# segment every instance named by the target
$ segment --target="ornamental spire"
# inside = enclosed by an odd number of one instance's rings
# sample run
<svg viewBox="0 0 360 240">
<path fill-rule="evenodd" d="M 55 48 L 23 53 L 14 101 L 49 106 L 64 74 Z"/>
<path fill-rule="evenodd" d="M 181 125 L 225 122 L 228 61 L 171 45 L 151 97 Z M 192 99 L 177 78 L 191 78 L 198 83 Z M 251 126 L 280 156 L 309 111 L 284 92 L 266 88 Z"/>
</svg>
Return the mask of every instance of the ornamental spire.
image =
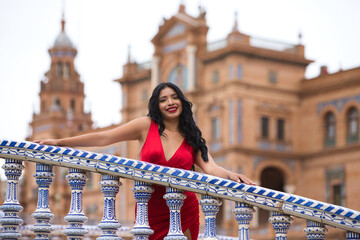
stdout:
<svg viewBox="0 0 360 240">
<path fill-rule="evenodd" d="M 236 11 L 235 10 L 235 14 L 234 25 L 232 31 L 235 32 L 239 32 L 238 25 L 238 19 L 237 21 L 238 16 L 238 12 Z"/>
</svg>

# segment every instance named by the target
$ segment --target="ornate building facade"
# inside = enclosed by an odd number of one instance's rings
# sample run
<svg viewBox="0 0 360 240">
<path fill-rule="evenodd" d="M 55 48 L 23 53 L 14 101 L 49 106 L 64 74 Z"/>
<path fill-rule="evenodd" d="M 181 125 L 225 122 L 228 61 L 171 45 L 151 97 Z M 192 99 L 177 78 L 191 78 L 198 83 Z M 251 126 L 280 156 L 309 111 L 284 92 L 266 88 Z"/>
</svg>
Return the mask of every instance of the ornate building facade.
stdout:
<svg viewBox="0 0 360 240">
<path fill-rule="evenodd" d="M 212 155 L 217 163 L 232 171 L 242 172 L 262 186 L 360 210 L 359 192 L 357 186 L 360 176 L 359 112 L 360 108 L 360 67 L 331 74 L 323 67 L 320 76 L 305 80 L 306 67 L 313 61 L 306 59 L 304 47 L 301 43 L 295 45 L 254 38 L 239 31 L 236 18 L 232 29 L 224 40 L 213 43 L 207 42 L 206 12 L 200 8 L 199 16 L 193 17 L 186 13 L 185 6 L 181 4 L 177 13 L 170 18 L 165 20 L 152 40 L 155 49 L 151 62 L 138 64 L 129 57 L 128 61 L 123 67 L 123 75 L 115 81 L 120 84 L 123 96 L 122 121 L 126 122 L 147 114 L 147 103 L 154 86 L 161 82 L 170 81 L 180 86 L 193 104 L 194 115 Z M 76 52 L 65 33 L 63 24 L 62 31 L 49 52 L 52 60 L 51 68 L 41 86 L 41 112 L 32 119 L 33 134 L 29 139 L 70 136 L 91 130 L 91 115 L 83 112 L 83 86 L 74 68 L 73 62 Z M 134 216 L 134 199 L 131 190 L 132 181 L 124 181 L 119 194 L 118 218 L 122 224 L 132 223 Z M 237 229 L 230 202 L 225 202 L 217 218 L 220 234 L 236 235 Z M 258 209 L 252 224 L 253 238 L 264 239 L 273 235 L 268 225 L 268 212 Z M 140 151 L 138 144 L 132 141 L 96 150 L 137 159 Z M 62 182 L 62 191 L 53 186 L 54 209 L 61 205 L 65 217 L 69 191 Z M 102 203 L 90 201 L 84 203 L 86 213 L 93 224 L 101 220 Z M 92 175 L 84 194 L 96 196 L 100 193 L 97 183 L 100 176 Z M 288 236 L 303 236 L 302 229 L 295 226 L 305 224 L 296 221 Z M 329 229 L 329 239 L 340 237 L 335 229 Z M 33 192 L 24 190 L 30 200 Z M 31 176 L 27 176 L 24 185 L 28 183 Z"/>
</svg>

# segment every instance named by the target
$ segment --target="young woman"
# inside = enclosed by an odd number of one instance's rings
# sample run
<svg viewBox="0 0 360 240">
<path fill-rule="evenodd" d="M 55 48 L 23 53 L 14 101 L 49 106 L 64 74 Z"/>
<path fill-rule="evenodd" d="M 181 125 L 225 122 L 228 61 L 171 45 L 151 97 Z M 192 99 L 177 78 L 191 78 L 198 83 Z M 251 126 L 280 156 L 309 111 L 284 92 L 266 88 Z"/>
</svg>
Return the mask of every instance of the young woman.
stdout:
<svg viewBox="0 0 360 240">
<path fill-rule="evenodd" d="M 73 147 L 106 146 L 117 142 L 131 140 L 138 140 L 141 148 L 140 156 L 140 160 L 161 165 L 189 170 L 196 164 L 204 171 L 204 173 L 248 184 L 254 185 L 256 184 L 244 175 L 229 171 L 217 165 L 209 153 L 201 133 L 194 121 L 191 108 L 192 104 L 185 97 L 181 90 L 175 85 L 169 82 L 159 84 L 154 90 L 148 104 L 149 112 L 147 116 L 138 118 L 116 128 L 111 130 L 72 137 L 68 138 L 58 139 L 39 140 L 34 142 L 42 144 Z M 162 239 L 167 235 L 169 228 L 169 210 L 163 197 L 165 193 L 165 187 L 154 185 L 155 190 L 149 202 L 149 223 L 154 232 L 150 239 Z M 182 229 L 185 235 L 189 239 L 196 240 L 199 232 L 199 210 L 197 198 L 194 193 L 184 191 L 187 196 L 181 209 L 181 219 Z"/>
</svg>

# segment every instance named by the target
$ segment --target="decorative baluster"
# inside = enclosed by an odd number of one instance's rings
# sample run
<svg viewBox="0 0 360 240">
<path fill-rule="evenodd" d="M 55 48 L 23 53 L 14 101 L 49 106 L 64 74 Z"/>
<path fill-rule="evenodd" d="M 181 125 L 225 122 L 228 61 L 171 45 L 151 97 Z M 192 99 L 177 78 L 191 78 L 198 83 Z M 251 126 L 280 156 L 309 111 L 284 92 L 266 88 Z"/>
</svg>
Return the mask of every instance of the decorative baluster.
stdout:
<svg viewBox="0 0 360 240">
<path fill-rule="evenodd" d="M 307 226 L 304 230 L 304 231 L 306 234 L 308 240 L 318 240 L 325 239 L 325 235 L 327 231 L 327 230 L 324 226 L 324 224 L 310 220 L 306 220 L 306 224 Z"/>
<path fill-rule="evenodd" d="M 293 220 L 290 216 L 279 212 L 272 212 L 272 216 L 269 218 L 269 222 L 273 223 L 272 224 L 273 229 L 275 230 L 276 236 L 276 240 L 286 240 L 287 238 L 287 232 L 290 227 L 290 225 Z"/>
<path fill-rule="evenodd" d="M 9 159 L 5 159 L 5 164 L 1 167 L 5 170 L 5 174 L 7 178 L 7 189 L 6 198 L 3 204 L 0 208 L 4 213 L 4 217 L 1 218 L 0 222 L 4 229 L 2 233 L 0 233 L 0 238 L 9 240 L 16 239 L 20 239 L 21 235 L 18 228 L 23 222 L 23 220 L 19 218 L 18 213 L 24 209 L 19 203 L 18 198 L 18 182 L 24 168 L 21 160 Z"/>
<path fill-rule="evenodd" d="M 82 226 L 87 219 L 83 212 L 82 203 L 82 195 L 83 189 L 86 183 L 87 177 L 84 170 L 69 168 L 69 174 L 65 176 L 69 183 L 71 190 L 71 206 L 68 215 L 64 218 L 69 224 L 68 228 L 62 233 L 66 234 L 69 240 L 79 240 L 84 238 L 84 235 L 88 232 Z"/>
<path fill-rule="evenodd" d="M 143 240 L 148 239 L 149 235 L 153 234 L 154 231 L 150 228 L 148 220 L 148 202 L 154 189 L 152 188 L 150 184 L 143 182 L 139 181 L 135 181 L 132 190 L 134 192 L 134 196 L 137 203 L 136 222 L 133 228 L 129 233 L 134 234 L 134 239 L 137 240 Z"/>
<path fill-rule="evenodd" d="M 213 240 L 218 239 L 216 236 L 216 214 L 217 214 L 222 203 L 221 200 L 218 199 L 214 197 L 206 195 L 202 195 L 202 200 L 200 200 L 200 204 L 202 205 L 202 209 L 204 213 L 205 217 L 205 228 L 204 239 L 207 240 Z"/>
<path fill-rule="evenodd" d="M 248 240 L 249 238 L 249 230 L 250 222 L 251 222 L 254 210 L 249 204 L 244 203 L 240 202 L 236 202 L 235 208 L 233 211 L 234 214 L 239 226 L 239 239 L 242 240 Z"/>
<path fill-rule="evenodd" d="M 346 240 L 349 240 L 360 239 L 360 234 L 358 233 L 356 233 L 348 231 L 346 233 Z"/>
<path fill-rule="evenodd" d="M 33 176 L 36 178 L 36 182 L 38 185 L 38 202 L 36 211 L 31 215 L 36 219 L 36 223 L 31 229 L 36 235 L 35 240 L 41 240 L 50 239 L 49 234 L 53 229 L 49 222 L 54 216 L 51 212 L 49 206 L 49 187 L 52 182 L 54 175 L 52 172 L 52 166 L 44 164 L 38 163 L 36 165 L 36 172 Z"/>
<path fill-rule="evenodd" d="M 168 240 L 178 240 L 187 239 L 182 232 L 181 225 L 180 210 L 183 204 L 183 202 L 186 197 L 186 195 L 182 193 L 183 191 L 170 187 L 166 187 L 166 192 L 168 192 L 164 195 L 164 199 L 166 199 L 166 202 L 170 210 L 170 223 L 168 235 L 163 239 Z"/>
<path fill-rule="evenodd" d="M 99 184 L 104 195 L 104 208 L 103 217 L 101 223 L 97 225 L 102 231 L 102 235 L 96 239 L 99 240 L 104 240 L 108 239 L 113 240 L 120 240 L 116 233 L 117 229 L 122 225 L 117 221 L 116 217 L 115 204 L 116 196 L 119 190 L 120 184 L 119 177 L 103 174 L 101 180 Z"/>
</svg>

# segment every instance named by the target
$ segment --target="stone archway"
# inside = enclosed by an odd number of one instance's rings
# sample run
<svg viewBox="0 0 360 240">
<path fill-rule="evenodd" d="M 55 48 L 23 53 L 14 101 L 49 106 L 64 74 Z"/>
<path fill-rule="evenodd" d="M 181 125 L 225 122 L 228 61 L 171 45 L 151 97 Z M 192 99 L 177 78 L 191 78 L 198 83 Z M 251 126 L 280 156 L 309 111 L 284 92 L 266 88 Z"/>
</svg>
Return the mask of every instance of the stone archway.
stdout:
<svg viewBox="0 0 360 240">
<path fill-rule="evenodd" d="M 278 191 L 280 191 L 284 192 L 285 182 L 285 178 L 284 174 L 282 170 L 276 167 L 266 167 L 266 168 L 262 170 L 260 177 L 260 186 Z M 270 212 L 266 210 L 260 209 L 259 208 L 258 215 L 258 220 L 259 226 L 263 226 L 268 224 L 268 219 L 270 216 Z"/>
</svg>

